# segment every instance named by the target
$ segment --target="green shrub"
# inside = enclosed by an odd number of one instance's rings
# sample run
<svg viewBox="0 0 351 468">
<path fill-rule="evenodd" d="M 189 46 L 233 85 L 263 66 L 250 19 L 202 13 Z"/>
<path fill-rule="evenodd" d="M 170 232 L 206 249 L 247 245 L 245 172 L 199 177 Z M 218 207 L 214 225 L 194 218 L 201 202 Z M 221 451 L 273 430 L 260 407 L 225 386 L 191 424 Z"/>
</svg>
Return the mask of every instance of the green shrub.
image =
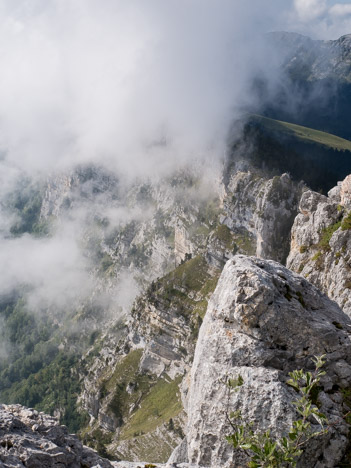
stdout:
<svg viewBox="0 0 351 468">
<path fill-rule="evenodd" d="M 250 457 L 249 468 L 257 468 L 262 467 L 269 468 L 296 467 L 298 460 L 302 454 L 307 442 L 311 439 L 326 433 L 326 418 L 315 405 L 317 398 L 319 379 L 326 373 L 320 369 L 325 363 L 322 355 L 314 360 L 316 368 L 313 373 L 296 370 L 289 374 L 291 378 L 286 382 L 301 395 L 297 401 L 293 402 L 299 415 L 299 419 L 295 420 L 287 435 L 277 439 L 272 437 L 269 430 L 262 432 L 253 431 L 252 424 L 245 422 L 239 410 L 230 414 L 229 419 L 234 432 L 225 439 L 237 450 L 242 450 Z M 235 392 L 245 383 L 240 375 L 237 379 L 229 379 L 229 385 Z M 319 426 L 318 430 L 314 431 L 311 424 L 312 419 Z"/>
</svg>

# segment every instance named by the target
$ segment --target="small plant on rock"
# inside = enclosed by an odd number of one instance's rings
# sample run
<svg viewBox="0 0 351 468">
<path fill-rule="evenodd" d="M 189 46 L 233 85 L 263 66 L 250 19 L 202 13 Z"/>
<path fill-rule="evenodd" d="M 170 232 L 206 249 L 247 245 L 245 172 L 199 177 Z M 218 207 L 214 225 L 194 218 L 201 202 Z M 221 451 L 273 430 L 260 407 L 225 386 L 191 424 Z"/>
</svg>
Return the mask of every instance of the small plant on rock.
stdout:
<svg viewBox="0 0 351 468">
<path fill-rule="evenodd" d="M 293 423 L 286 436 L 276 439 L 271 435 L 269 430 L 263 432 L 253 431 L 252 424 L 244 422 L 240 410 L 227 415 L 234 432 L 225 439 L 237 450 L 243 450 L 250 459 L 248 468 L 260 468 L 295 467 L 308 441 L 327 432 L 327 419 L 313 403 L 320 379 L 325 373 L 321 369 L 325 362 L 323 356 L 314 358 L 315 368 L 314 373 L 296 370 L 288 374 L 291 378 L 286 382 L 300 394 L 300 398 L 293 402 L 299 416 Z M 244 383 L 244 379 L 240 376 L 234 379 L 229 379 L 228 384 L 232 390 L 238 391 Z"/>
</svg>

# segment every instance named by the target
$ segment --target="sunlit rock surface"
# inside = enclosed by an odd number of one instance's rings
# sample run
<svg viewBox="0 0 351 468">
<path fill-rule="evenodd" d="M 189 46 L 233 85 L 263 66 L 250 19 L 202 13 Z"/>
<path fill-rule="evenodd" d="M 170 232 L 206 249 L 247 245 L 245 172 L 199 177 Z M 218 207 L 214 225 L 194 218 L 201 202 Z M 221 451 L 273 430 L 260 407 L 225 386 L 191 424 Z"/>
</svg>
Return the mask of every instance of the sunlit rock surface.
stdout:
<svg viewBox="0 0 351 468">
<path fill-rule="evenodd" d="M 351 321 L 336 304 L 320 292 L 306 280 L 277 263 L 244 256 L 236 256 L 227 263 L 209 305 L 198 339 L 191 376 L 190 393 L 188 404 L 187 454 L 189 462 L 201 465 L 217 467 L 242 466 L 246 462 L 226 443 L 225 436 L 232 432 L 226 416 L 232 410 L 240 409 L 245 421 L 252 421 L 257 429 L 270 429 L 275 436 L 285 434 L 296 415 L 292 403 L 296 398 L 296 392 L 286 384 L 289 372 L 295 369 L 313 369 L 311 356 L 326 354 L 326 375 L 322 380 L 318 397 L 322 412 L 326 414 L 332 425 L 327 435 L 322 438 L 310 441 L 298 466 L 322 468 L 337 466 L 347 447 L 348 426 L 343 418 L 345 411 L 342 391 L 351 386 Z M 226 383 L 228 377 L 240 375 L 244 378 L 244 384 L 237 393 L 230 393 Z M 178 455 L 179 462 L 184 454 L 184 446 Z"/>
<path fill-rule="evenodd" d="M 245 172 L 239 171 L 232 175 L 226 188 L 226 196 L 224 200 L 224 207 L 225 215 L 221 217 L 221 222 L 229 227 L 238 237 L 238 245 L 246 248 L 249 253 L 264 258 L 272 259 L 284 263 L 289 251 L 289 234 L 295 217 L 297 213 L 298 204 L 304 185 L 294 183 L 287 174 L 276 176 L 271 179 L 250 171 Z"/>
<path fill-rule="evenodd" d="M 344 312 L 351 316 L 351 259 L 350 255 L 351 249 L 351 176 L 349 176 L 328 192 L 328 197 L 312 191 L 305 192 L 301 199 L 299 208 L 300 212 L 296 218 L 291 233 L 291 248 L 287 262 L 287 267 L 299 273 L 337 302 Z"/>
</svg>

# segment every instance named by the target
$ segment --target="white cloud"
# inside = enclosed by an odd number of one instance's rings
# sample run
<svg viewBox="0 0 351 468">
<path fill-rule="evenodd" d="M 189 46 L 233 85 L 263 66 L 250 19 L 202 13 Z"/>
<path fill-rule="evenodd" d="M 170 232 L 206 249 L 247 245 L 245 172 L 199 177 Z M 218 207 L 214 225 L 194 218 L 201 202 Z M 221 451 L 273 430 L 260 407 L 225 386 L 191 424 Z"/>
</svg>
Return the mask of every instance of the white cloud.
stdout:
<svg viewBox="0 0 351 468">
<path fill-rule="evenodd" d="M 0 150 L 6 151 L 8 160 L 29 170 L 51 170 L 86 161 L 104 162 L 125 172 L 142 174 L 160 172 L 191 157 L 223 152 L 225 134 L 235 108 L 244 99 L 248 98 L 246 86 L 253 68 L 260 67 L 265 60 L 257 39 L 262 32 L 277 29 L 297 29 L 318 36 L 345 32 L 347 25 L 327 18 L 327 0 L 224 0 L 220 2 L 213 0 L 142 0 L 34 0 L 30 2 L 19 0 L 3 0 L 0 4 L 0 55 L 2 71 L 0 75 Z M 334 19 L 339 11 L 348 11 L 349 5 L 336 5 L 329 13 Z M 293 4 L 295 16 L 287 20 Z"/>
<path fill-rule="evenodd" d="M 53 303 L 57 306 L 66 306 L 72 303 L 73 299 L 85 296 L 91 287 L 87 267 L 76 239 L 67 231 L 49 239 L 34 239 L 27 235 L 14 239 L 1 239 L 0 260 L 2 267 L 0 293 L 7 294 L 20 285 L 30 285 L 35 288 L 31 304 L 35 307 L 46 305 L 50 307 Z"/>
<path fill-rule="evenodd" d="M 349 15 L 351 15 L 351 4 L 336 4 L 330 8 L 329 11 L 329 12 L 332 16 L 341 17 Z"/>
<path fill-rule="evenodd" d="M 172 1 L 104 1 L 88 0 L 61 0 L 24 2 L 5 0 L 0 4 L 0 55 L 2 66 L 0 78 L 0 148 L 6 151 L 9 160 L 28 169 L 47 170 L 86 161 L 104 161 L 126 172 L 138 173 L 161 171 L 190 157 L 221 152 L 228 123 L 235 107 L 245 94 L 248 72 L 259 60 L 258 46 L 252 42 L 256 35 L 275 26 L 271 19 L 279 17 L 279 0 L 255 0 L 251 2 L 222 0 L 220 4 L 212 0 Z M 156 144 L 162 141 L 168 145 Z"/>
<path fill-rule="evenodd" d="M 323 40 L 337 39 L 343 35 L 351 33 L 350 3 L 335 2 L 334 0 L 293 0 L 293 7 L 286 16 L 286 28 L 292 31 L 299 32 L 315 39 L 325 39 Z"/>
<path fill-rule="evenodd" d="M 294 5 L 297 13 L 300 20 L 304 22 L 309 22 L 321 16 L 326 12 L 327 8 L 326 0 L 294 0 Z"/>
</svg>

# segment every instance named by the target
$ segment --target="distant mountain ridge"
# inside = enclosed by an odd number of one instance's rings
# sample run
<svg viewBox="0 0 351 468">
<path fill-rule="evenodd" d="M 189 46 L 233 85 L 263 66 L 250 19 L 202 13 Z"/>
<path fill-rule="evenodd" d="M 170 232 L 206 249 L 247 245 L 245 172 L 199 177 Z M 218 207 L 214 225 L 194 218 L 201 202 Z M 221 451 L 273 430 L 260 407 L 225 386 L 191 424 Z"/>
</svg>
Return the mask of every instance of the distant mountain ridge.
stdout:
<svg viewBox="0 0 351 468">
<path fill-rule="evenodd" d="M 283 55 L 283 67 L 295 74 L 299 67 L 305 72 L 304 78 L 308 81 L 337 77 L 341 81 L 351 82 L 351 34 L 345 35 L 336 40 L 314 40 L 308 37 L 296 33 L 282 32 L 273 32 L 268 34 L 269 40 L 274 46 L 279 48 Z"/>
<path fill-rule="evenodd" d="M 278 120 L 282 120 L 328 132 L 347 139 L 351 141 L 351 114 L 350 110 L 351 94 L 351 34 L 345 35 L 336 40 L 327 41 L 315 40 L 295 33 L 275 32 L 267 35 L 268 45 L 272 62 L 267 69 L 267 77 L 259 76 L 254 80 L 253 89 L 257 96 L 259 104 L 255 112 Z M 279 75 L 279 79 L 273 83 L 270 76 L 271 66 L 278 67 L 274 75 Z"/>
</svg>

